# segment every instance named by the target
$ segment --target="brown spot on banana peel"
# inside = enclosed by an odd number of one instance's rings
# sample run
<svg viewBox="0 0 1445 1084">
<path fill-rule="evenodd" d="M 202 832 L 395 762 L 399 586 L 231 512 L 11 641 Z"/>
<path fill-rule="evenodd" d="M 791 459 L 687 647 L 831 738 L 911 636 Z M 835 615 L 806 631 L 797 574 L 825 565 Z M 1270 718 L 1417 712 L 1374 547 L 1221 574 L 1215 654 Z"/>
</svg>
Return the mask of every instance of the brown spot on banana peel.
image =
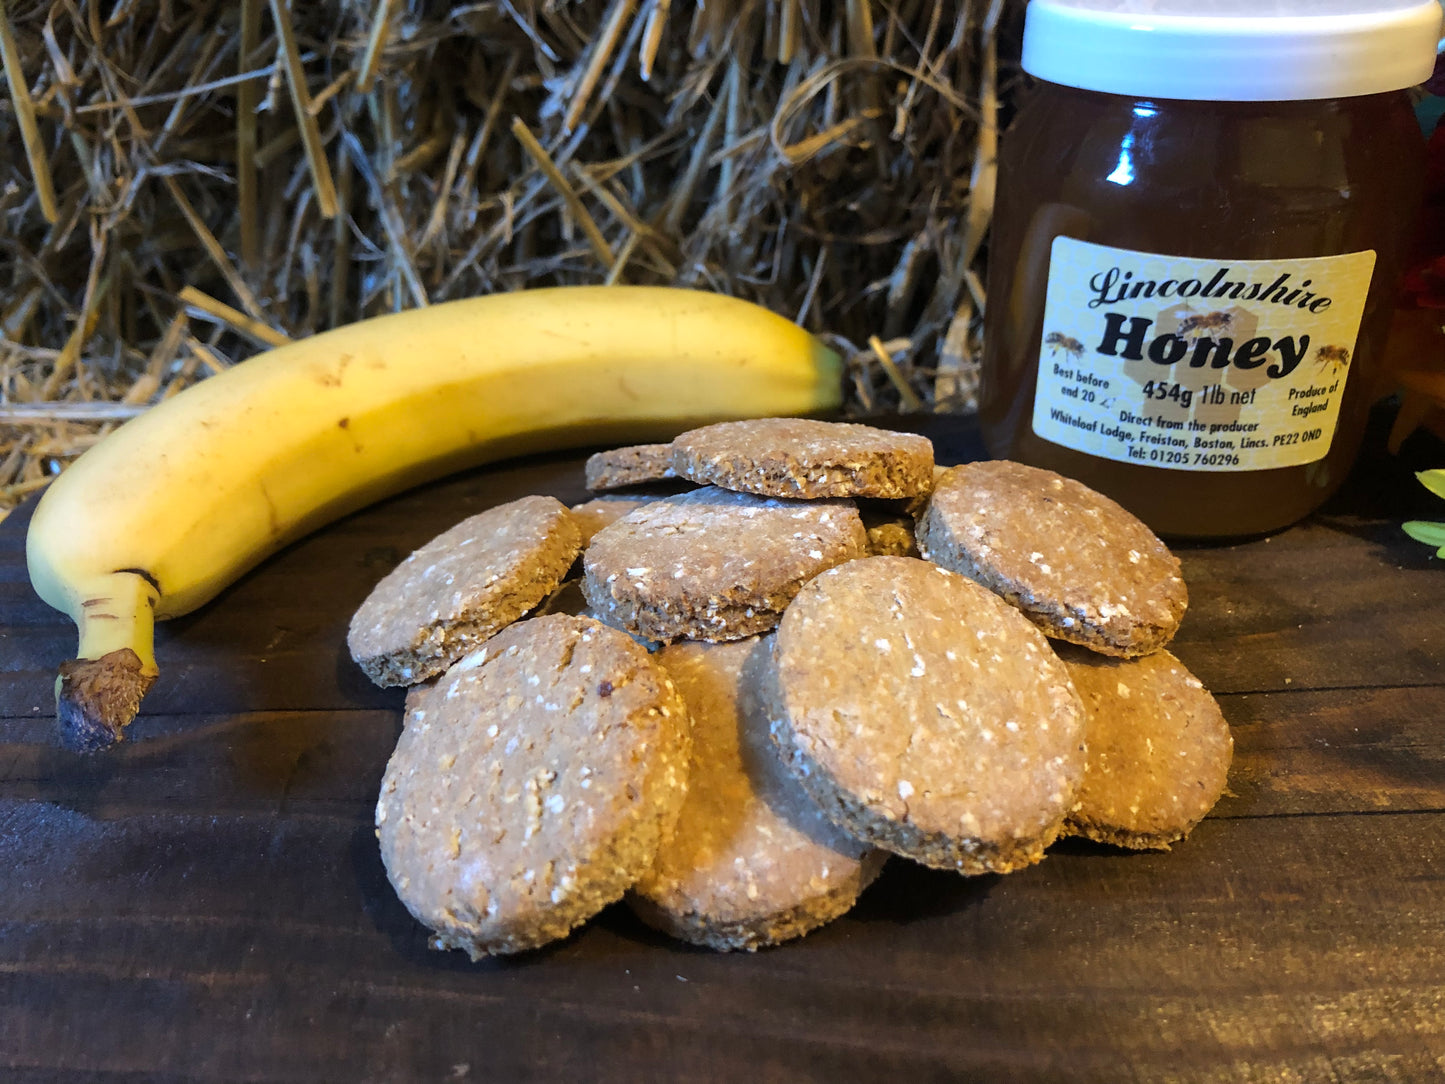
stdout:
<svg viewBox="0 0 1445 1084">
<path fill-rule="evenodd" d="M 362 443 L 350 429 L 351 421 L 350 416 L 342 416 L 337 423 L 338 428 L 351 437 L 353 447 L 356 452 L 360 453 L 363 449 Z"/>
<path fill-rule="evenodd" d="M 69 660 L 61 664 L 56 688 L 58 717 L 62 744 L 70 750 L 81 753 L 92 753 L 109 747 L 120 740 L 126 727 L 137 714 L 140 702 L 155 680 L 156 674 L 146 672 L 138 655 L 131 648 L 121 648 L 98 659 Z"/>
<path fill-rule="evenodd" d="M 352 354 L 341 354 L 337 360 L 335 371 L 324 371 L 317 373 L 316 377 L 319 383 L 328 387 L 338 387 L 343 383 L 345 371 L 353 359 Z"/>
</svg>

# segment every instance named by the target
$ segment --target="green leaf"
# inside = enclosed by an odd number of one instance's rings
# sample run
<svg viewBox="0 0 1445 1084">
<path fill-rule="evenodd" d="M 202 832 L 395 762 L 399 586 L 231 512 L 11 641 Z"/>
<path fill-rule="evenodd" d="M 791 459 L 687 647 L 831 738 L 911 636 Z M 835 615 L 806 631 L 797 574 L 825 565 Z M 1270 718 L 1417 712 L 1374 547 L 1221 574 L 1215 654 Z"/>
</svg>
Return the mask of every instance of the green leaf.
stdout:
<svg viewBox="0 0 1445 1084">
<path fill-rule="evenodd" d="M 1402 524 L 1402 528 L 1411 538 L 1429 545 L 1440 547 L 1445 551 L 1445 523 L 1420 521 L 1409 521 Z M 1445 556 L 1443 551 L 1439 556 Z"/>
<path fill-rule="evenodd" d="M 1427 471 L 1417 472 L 1416 477 L 1428 490 L 1445 500 L 1445 469 L 1435 469 Z"/>
</svg>

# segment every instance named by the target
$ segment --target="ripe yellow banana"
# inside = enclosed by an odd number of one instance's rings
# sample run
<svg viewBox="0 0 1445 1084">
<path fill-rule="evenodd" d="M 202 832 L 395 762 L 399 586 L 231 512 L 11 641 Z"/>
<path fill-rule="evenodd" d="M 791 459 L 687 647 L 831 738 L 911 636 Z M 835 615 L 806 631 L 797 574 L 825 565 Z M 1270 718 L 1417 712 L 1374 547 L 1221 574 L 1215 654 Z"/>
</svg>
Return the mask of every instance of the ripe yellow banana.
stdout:
<svg viewBox="0 0 1445 1084">
<path fill-rule="evenodd" d="M 803 329 L 758 306 L 722 296 L 678 289 L 616 286 L 541 289 L 453 302 L 357 323 L 270 351 L 186 390 L 128 423 L 80 457 L 50 487 L 36 509 L 26 542 L 30 578 L 40 597 L 75 620 L 81 633 L 78 658 L 61 665 L 56 700 L 63 742 L 80 750 L 100 749 L 119 739 L 156 675 L 152 622 L 192 611 L 270 553 L 325 522 L 392 492 L 459 468 L 531 451 L 658 438 L 682 425 L 729 418 L 806 413 L 837 407 L 841 393 L 841 360 Z"/>
</svg>

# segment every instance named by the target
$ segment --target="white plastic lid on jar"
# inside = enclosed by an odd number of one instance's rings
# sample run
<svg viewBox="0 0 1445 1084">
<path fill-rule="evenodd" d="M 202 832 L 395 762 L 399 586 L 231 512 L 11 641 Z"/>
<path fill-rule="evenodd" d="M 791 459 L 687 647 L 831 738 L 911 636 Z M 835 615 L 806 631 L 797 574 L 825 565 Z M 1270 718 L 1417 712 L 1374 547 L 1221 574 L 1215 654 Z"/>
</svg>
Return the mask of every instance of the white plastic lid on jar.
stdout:
<svg viewBox="0 0 1445 1084">
<path fill-rule="evenodd" d="M 1425 81 L 1432 73 L 1443 19 L 1439 0 L 1029 0 L 1021 60 L 1026 71 L 1042 80 L 1077 88 L 1132 96 L 1224 101 L 1273 101 L 1339 98 L 1399 90 Z"/>
</svg>

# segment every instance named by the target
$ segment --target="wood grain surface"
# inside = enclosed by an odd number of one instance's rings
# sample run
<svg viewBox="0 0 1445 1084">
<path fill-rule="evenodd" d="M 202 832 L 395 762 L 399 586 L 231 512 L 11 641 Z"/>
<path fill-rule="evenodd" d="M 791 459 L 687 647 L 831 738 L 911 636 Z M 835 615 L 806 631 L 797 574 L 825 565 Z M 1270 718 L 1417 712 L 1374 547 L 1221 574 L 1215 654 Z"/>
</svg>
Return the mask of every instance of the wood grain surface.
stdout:
<svg viewBox="0 0 1445 1084">
<path fill-rule="evenodd" d="M 563 943 L 519 958 L 480 962 L 432 951 L 387 884 L 371 826 L 376 787 L 400 726 L 401 693 L 372 688 L 347 659 L 343 635 L 351 611 L 400 556 L 466 515 L 531 492 L 582 499 L 582 454 L 537 458 L 455 477 L 358 513 L 277 555 L 201 611 L 159 629 L 160 678 L 126 744 L 107 755 L 80 759 L 54 744 L 53 667 L 74 650 L 74 628 L 31 594 L 22 557 L 28 508 L 0 523 L 0 1079 L 7 1081 L 989 1081 L 1352 1082 L 1445 1080 L 1445 564 L 1398 531 L 1402 518 L 1445 515 L 1409 472 L 1445 463 L 1445 447 L 1422 436 L 1398 459 L 1383 454 L 1378 426 L 1347 489 L 1308 522 L 1262 541 L 1181 549 L 1192 604 L 1174 650 L 1218 696 L 1237 740 L 1229 793 L 1191 837 L 1168 854 L 1134 854 L 1073 840 L 1055 846 L 1043 864 L 1005 877 L 963 878 L 894 860 L 850 915 L 798 942 L 756 954 L 719 955 L 670 943 L 615 906 Z M 934 438 L 945 463 L 981 455 L 975 433 L 958 418 L 895 419 Z"/>
</svg>

